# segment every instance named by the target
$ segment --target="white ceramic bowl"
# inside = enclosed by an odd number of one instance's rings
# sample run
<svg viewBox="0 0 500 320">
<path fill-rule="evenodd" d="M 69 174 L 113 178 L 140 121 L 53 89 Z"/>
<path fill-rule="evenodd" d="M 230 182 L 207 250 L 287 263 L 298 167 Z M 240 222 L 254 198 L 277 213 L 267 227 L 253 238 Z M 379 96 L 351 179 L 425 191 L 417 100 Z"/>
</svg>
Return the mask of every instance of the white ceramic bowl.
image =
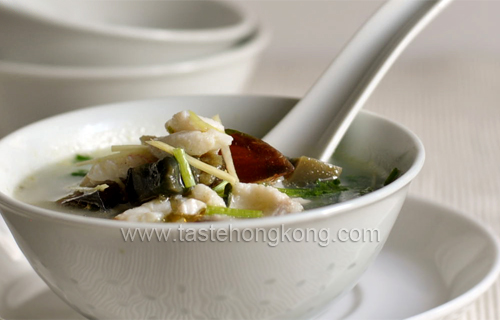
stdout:
<svg viewBox="0 0 500 320">
<path fill-rule="evenodd" d="M 96 0 L 14 0 L 0 0 L 0 42 L 2 46 L 0 53 L 0 59 L 27 63 L 74 66 L 120 66 L 147 65 L 183 61 L 204 56 L 223 51 L 242 41 L 256 30 L 257 22 L 251 13 L 234 3 L 208 0 L 204 1 L 188 1 L 120 0 L 116 1 Z"/>
<path fill-rule="evenodd" d="M 424 150 L 418 138 L 407 129 L 373 114 L 364 112 L 358 115 L 339 148 L 339 155 L 345 153 L 360 161 L 372 161 L 388 172 L 396 165 L 404 174 L 391 184 L 357 199 L 304 212 L 283 216 L 225 222 L 182 225 L 200 236 L 191 242 L 176 224 L 131 223 L 72 215 L 39 208 L 17 201 L 12 195 L 21 181 L 47 164 L 113 143 L 137 142 L 138 136 L 147 133 L 159 134 L 164 132 L 164 122 L 174 113 L 184 109 L 190 109 L 203 115 L 220 114 L 225 126 L 260 136 L 276 123 L 298 100 L 274 97 L 230 96 L 194 96 L 122 103 L 75 111 L 45 120 L 23 128 L 0 141 L 0 204 L 1 212 L 20 247 L 35 270 L 59 296 L 89 319 L 142 319 L 147 317 L 167 319 L 190 318 L 232 319 L 309 318 L 321 312 L 326 305 L 353 287 L 360 276 L 376 257 L 386 240 L 403 203 L 410 183 L 420 170 L 424 160 Z M 169 233 L 168 241 L 154 237 L 149 241 L 125 241 L 122 232 L 137 229 Z M 350 230 L 371 230 L 379 236 L 363 241 L 343 241 Z M 330 236 L 321 246 L 319 238 L 299 241 L 301 231 L 324 229 Z M 214 233 L 203 241 L 202 233 L 209 234 L 210 228 L 233 234 L 225 240 Z M 269 236 L 268 240 L 250 241 L 252 232 L 257 235 L 259 228 Z M 279 234 L 277 241 L 272 240 L 273 234 Z M 237 235 L 234 230 L 240 230 L 240 242 Z"/>
<path fill-rule="evenodd" d="M 22 126 L 45 117 L 66 111 L 82 107 L 113 102 L 158 97 L 176 94 L 230 94 L 241 93 L 251 76 L 260 55 L 269 42 L 269 32 L 262 27 L 258 33 L 247 41 L 238 46 L 219 54 L 186 62 L 173 63 L 153 66 L 131 67 L 99 67 L 92 68 L 66 67 L 28 64 L 0 61 L 0 104 L 2 108 L 2 115 L 0 119 L 0 137 Z"/>
</svg>

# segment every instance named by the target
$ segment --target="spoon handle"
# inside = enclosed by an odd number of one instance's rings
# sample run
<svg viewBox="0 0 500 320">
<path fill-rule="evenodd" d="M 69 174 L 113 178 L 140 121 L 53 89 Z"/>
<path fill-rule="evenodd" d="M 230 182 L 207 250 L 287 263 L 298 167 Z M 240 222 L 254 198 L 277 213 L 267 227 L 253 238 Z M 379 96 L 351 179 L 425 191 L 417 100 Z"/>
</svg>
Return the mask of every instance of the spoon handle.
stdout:
<svg viewBox="0 0 500 320">
<path fill-rule="evenodd" d="M 263 139 L 288 156 L 293 157 L 305 155 L 325 161 L 329 160 L 350 124 L 390 67 L 406 47 L 415 37 L 451 0 L 390 0 L 381 7 L 363 26 L 348 43 L 325 72 L 301 100 Z M 289 135 L 294 132 L 293 138 Z"/>
</svg>

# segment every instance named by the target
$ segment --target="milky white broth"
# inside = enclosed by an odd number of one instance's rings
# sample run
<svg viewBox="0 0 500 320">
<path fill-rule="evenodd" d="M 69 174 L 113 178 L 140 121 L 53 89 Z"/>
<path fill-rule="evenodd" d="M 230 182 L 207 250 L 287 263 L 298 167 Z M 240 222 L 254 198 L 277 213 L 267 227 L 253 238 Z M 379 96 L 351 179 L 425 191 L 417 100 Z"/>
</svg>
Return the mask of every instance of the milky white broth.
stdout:
<svg viewBox="0 0 500 320">
<path fill-rule="evenodd" d="M 51 164 L 42 168 L 26 178 L 22 182 L 15 190 L 14 197 L 26 203 L 40 207 L 62 212 L 71 213 L 81 215 L 90 215 L 95 217 L 108 218 L 114 216 L 117 212 L 90 212 L 85 210 L 67 206 L 62 206 L 56 203 L 57 200 L 64 197 L 73 192 L 71 188 L 79 185 L 83 178 L 80 176 L 72 176 L 71 173 L 81 169 L 88 170 L 92 165 L 80 166 L 76 166 L 73 157 Z M 99 157 L 105 154 L 102 150 L 89 155 L 92 157 Z"/>
<path fill-rule="evenodd" d="M 26 203 L 41 207 L 58 211 L 80 215 L 104 218 L 111 218 L 124 210 L 128 207 L 118 207 L 108 212 L 90 211 L 66 206 L 62 206 L 56 203 L 57 200 L 73 192 L 72 187 L 77 187 L 83 178 L 80 176 L 72 176 L 71 173 L 80 169 L 89 169 L 91 165 L 83 166 L 76 166 L 73 157 L 47 166 L 27 177 L 16 189 L 14 197 Z M 353 159 L 348 159 L 345 157 L 336 157 L 334 163 L 344 168 L 340 177 L 342 185 L 352 188 L 333 197 L 326 197 L 314 200 L 310 203 L 304 206 L 305 210 L 347 200 L 358 197 L 360 189 L 364 189 L 371 186 L 374 190 L 381 187 L 389 172 L 378 167 L 372 164 L 362 163 Z M 90 155 L 92 158 L 104 155 L 102 151 Z"/>
</svg>

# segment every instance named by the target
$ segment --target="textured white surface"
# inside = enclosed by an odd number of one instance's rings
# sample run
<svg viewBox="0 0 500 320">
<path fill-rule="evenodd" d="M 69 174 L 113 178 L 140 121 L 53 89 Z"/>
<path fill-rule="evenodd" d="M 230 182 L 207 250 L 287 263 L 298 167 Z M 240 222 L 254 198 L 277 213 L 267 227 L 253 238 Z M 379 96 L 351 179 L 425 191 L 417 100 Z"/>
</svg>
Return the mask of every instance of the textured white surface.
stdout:
<svg viewBox="0 0 500 320">
<path fill-rule="evenodd" d="M 362 277 L 360 283 L 342 299 L 329 305 L 323 314 L 314 320 L 368 320 L 372 319 L 395 320 L 411 317 L 412 320 L 455 320 L 467 310 L 471 303 L 489 287 L 494 280 L 490 277 L 498 274 L 499 265 L 492 240 L 482 227 L 456 212 L 424 200 L 410 197 L 406 201 L 403 209 L 386 244 L 377 260 Z M 79 315 L 57 297 L 30 268 L 25 259 L 0 260 L 0 267 L 3 277 L 0 275 L 0 314 L 7 319 L 83 319 Z M 494 271 L 486 266 L 497 261 Z M 0 237 L 2 230 L 2 222 L 0 218 Z M 3 249 L 8 249 L 8 243 L 4 243 Z M 464 250 L 464 248 L 477 248 L 478 250 Z M 10 239 L 7 233 L 5 239 Z"/>
<path fill-rule="evenodd" d="M 500 167 L 498 163 L 500 158 L 500 62 L 495 56 L 460 56 L 448 55 L 407 58 L 397 62 L 371 98 L 365 108 L 400 122 L 419 135 L 425 145 L 427 154 L 426 165 L 412 186 L 410 193 L 445 204 L 465 212 L 493 228 L 496 234 L 500 236 Z M 269 56 L 261 64 L 249 92 L 263 94 L 302 96 L 328 63 L 328 59 L 320 55 L 316 57 L 309 55 L 281 58 Z M 463 320 L 487 320 L 500 319 L 500 283 L 498 283 L 474 304 Z"/>
</svg>

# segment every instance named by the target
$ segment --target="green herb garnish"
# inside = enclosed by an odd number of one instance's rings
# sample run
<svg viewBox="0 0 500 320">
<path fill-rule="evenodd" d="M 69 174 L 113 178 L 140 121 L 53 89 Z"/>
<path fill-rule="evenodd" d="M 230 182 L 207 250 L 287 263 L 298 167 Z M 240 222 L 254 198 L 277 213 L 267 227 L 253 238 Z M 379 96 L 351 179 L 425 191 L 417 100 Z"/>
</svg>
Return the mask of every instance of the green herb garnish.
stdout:
<svg viewBox="0 0 500 320">
<path fill-rule="evenodd" d="M 76 162 L 80 162 L 87 161 L 92 159 L 92 157 L 84 155 L 77 154 L 75 157 L 74 161 Z"/>
<path fill-rule="evenodd" d="M 71 176 L 76 176 L 83 177 L 87 175 L 88 171 L 88 170 L 81 169 L 76 171 L 75 171 L 71 173 Z"/>
<path fill-rule="evenodd" d="M 186 158 L 186 154 L 183 148 L 174 148 L 173 153 L 175 158 L 179 164 L 180 171 L 181 173 L 182 179 L 186 188 L 194 187 L 193 186 L 197 184 L 196 183 L 195 179 L 190 166 Z"/>
<path fill-rule="evenodd" d="M 205 215 L 211 215 L 220 214 L 234 217 L 239 218 L 258 218 L 263 217 L 263 215 L 262 211 L 258 210 L 241 209 L 231 208 L 212 206 L 207 206 L 205 213 Z"/>
<path fill-rule="evenodd" d="M 340 185 L 340 179 L 335 179 L 333 180 L 317 181 L 313 187 L 309 188 L 278 188 L 278 190 L 286 194 L 291 197 L 296 197 L 309 198 L 322 196 L 327 195 L 331 195 L 339 193 L 343 191 L 346 191 L 350 188 Z"/>
<path fill-rule="evenodd" d="M 386 179 L 383 184 L 383 186 L 385 186 L 391 183 L 397 179 L 400 175 L 401 173 L 399 169 L 398 168 L 394 168 L 390 173 Z"/>
<path fill-rule="evenodd" d="M 222 182 L 213 188 L 213 189 L 220 197 L 225 198 L 223 197 L 227 196 L 225 191 L 228 183 L 228 181 L 222 181 Z"/>
</svg>

